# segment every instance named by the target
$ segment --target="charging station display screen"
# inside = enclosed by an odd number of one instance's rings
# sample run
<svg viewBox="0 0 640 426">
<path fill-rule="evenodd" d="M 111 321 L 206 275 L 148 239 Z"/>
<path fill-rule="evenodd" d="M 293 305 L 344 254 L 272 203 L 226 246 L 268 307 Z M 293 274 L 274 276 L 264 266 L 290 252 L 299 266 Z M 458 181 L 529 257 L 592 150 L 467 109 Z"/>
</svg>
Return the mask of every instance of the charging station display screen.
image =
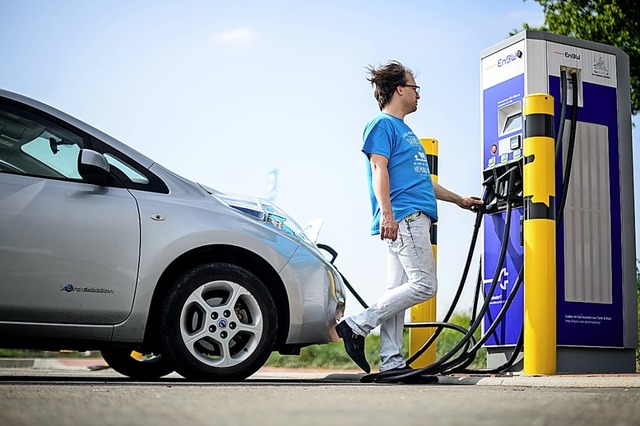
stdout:
<svg viewBox="0 0 640 426">
<path fill-rule="evenodd" d="M 522 127 L 522 113 L 518 113 L 508 117 L 505 123 L 504 128 L 502 131 L 502 134 L 510 133 L 510 132 L 521 129 Z"/>
</svg>

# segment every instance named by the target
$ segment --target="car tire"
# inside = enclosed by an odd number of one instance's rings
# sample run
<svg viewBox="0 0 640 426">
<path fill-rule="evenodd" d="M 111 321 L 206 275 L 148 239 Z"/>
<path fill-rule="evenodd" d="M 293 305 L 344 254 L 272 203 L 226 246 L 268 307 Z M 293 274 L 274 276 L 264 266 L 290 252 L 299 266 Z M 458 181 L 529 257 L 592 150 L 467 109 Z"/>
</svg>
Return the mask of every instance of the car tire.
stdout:
<svg viewBox="0 0 640 426">
<path fill-rule="evenodd" d="M 173 368 L 168 361 L 159 354 L 144 354 L 134 351 L 130 348 L 118 348 L 101 349 L 102 357 L 109 367 L 121 374 L 136 380 L 145 381 L 156 380 L 173 372 Z"/>
<path fill-rule="evenodd" d="M 196 267 L 182 275 L 168 291 L 164 300 L 160 325 L 160 336 L 163 354 L 168 358 L 178 373 L 189 380 L 200 381 L 236 381 L 245 379 L 264 365 L 272 350 L 277 335 L 278 321 L 275 305 L 267 288 L 254 274 L 239 266 L 226 263 L 211 263 Z"/>
</svg>

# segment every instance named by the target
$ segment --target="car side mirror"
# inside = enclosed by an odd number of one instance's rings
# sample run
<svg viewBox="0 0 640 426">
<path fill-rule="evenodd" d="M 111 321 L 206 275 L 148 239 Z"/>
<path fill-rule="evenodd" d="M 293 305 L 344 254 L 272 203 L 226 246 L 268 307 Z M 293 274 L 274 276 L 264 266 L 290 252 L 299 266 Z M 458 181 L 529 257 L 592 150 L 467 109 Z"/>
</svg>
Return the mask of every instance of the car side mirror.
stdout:
<svg viewBox="0 0 640 426">
<path fill-rule="evenodd" d="M 78 162 L 78 172 L 83 179 L 89 183 L 100 185 L 106 185 L 111 181 L 112 177 L 110 173 L 110 166 L 105 157 L 101 154 L 95 151 L 87 149 L 83 149 L 79 151 Z"/>
</svg>

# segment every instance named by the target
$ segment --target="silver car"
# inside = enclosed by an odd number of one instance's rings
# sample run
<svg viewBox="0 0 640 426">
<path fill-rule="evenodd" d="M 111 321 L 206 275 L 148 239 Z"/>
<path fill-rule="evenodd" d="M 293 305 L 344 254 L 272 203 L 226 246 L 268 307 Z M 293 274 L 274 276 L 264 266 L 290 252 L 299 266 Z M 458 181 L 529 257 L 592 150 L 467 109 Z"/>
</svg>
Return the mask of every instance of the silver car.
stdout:
<svg viewBox="0 0 640 426">
<path fill-rule="evenodd" d="M 344 310 L 344 283 L 339 273 L 293 219 L 268 201 L 222 193 L 180 177 L 135 150 L 84 123 L 47 105 L 11 92 L 0 90 L 0 347 L 51 350 L 100 350 L 107 363 L 120 373 L 138 380 L 152 380 L 175 371 L 189 380 L 226 381 L 245 379 L 263 366 L 272 351 L 296 355 L 303 346 L 334 341 L 334 327 Z"/>
</svg>

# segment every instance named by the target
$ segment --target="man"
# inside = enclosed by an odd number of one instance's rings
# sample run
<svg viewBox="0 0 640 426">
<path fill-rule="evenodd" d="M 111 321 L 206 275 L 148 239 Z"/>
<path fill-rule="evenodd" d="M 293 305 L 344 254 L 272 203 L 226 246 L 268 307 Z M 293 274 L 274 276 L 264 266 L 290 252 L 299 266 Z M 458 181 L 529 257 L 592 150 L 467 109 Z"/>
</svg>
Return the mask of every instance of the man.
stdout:
<svg viewBox="0 0 640 426">
<path fill-rule="evenodd" d="M 362 150 L 368 159 L 368 177 L 373 216 L 371 233 L 378 236 L 388 244 L 388 270 L 386 291 L 374 304 L 356 316 L 348 317 L 336 326 L 336 332 L 343 340 L 347 353 L 367 374 L 371 371 L 364 354 L 364 339 L 371 331 L 380 324 L 380 371 L 400 370 L 409 369 L 402 354 L 402 339 L 405 309 L 429 299 L 436 295 L 437 285 L 435 265 L 430 238 L 430 224 L 438 220 L 436 199 L 452 202 L 465 209 L 471 209 L 483 202 L 476 197 L 461 197 L 432 181 L 424 150 L 419 140 L 404 121 L 406 115 L 416 111 L 420 93 L 412 71 L 396 61 L 392 61 L 378 68 L 370 67 L 370 82 L 375 87 L 374 94 L 381 112 L 367 124 L 363 135 L 364 145 Z"/>
</svg>

